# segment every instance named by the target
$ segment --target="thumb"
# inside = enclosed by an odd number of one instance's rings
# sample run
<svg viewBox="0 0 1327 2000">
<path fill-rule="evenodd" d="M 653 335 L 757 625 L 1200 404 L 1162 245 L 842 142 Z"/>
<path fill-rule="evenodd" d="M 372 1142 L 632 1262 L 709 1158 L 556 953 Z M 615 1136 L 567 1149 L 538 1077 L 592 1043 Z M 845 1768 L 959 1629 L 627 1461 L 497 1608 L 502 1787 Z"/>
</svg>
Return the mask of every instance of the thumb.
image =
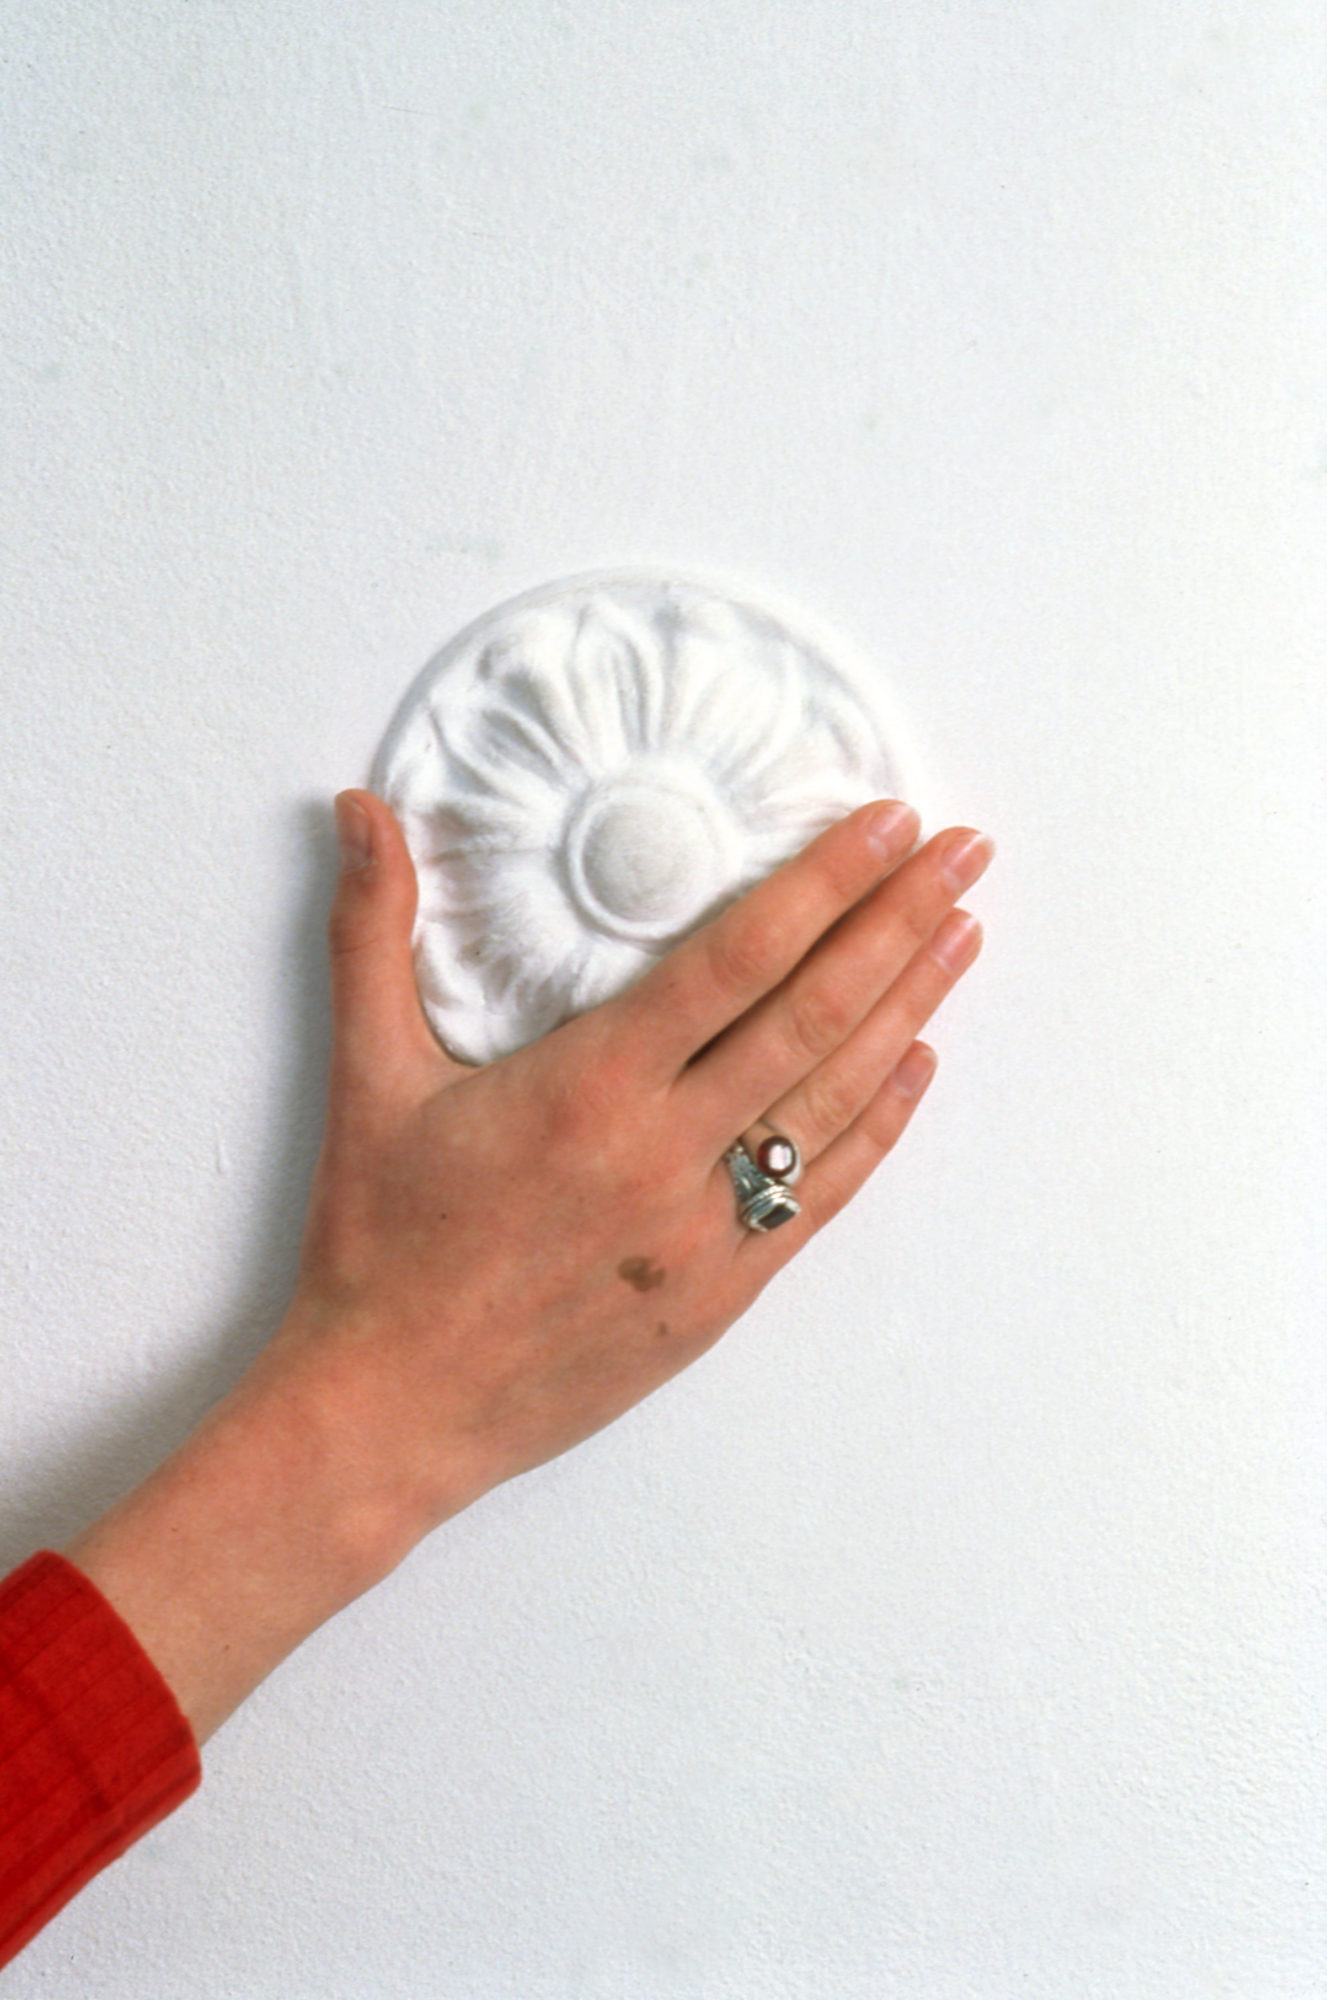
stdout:
<svg viewBox="0 0 1327 2000">
<path fill-rule="evenodd" d="M 384 802 L 365 790 L 339 793 L 334 804 L 342 867 L 329 921 L 333 1022 L 333 1090 L 384 1086 L 399 1080 L 412 1068 L 417 1075 L 421 1061 L 447 1064 L 423 1016 L 413 969 L 412 932 L 417 903 L 417 885 L 413 862 L 397 820 Z"/>
</svg>

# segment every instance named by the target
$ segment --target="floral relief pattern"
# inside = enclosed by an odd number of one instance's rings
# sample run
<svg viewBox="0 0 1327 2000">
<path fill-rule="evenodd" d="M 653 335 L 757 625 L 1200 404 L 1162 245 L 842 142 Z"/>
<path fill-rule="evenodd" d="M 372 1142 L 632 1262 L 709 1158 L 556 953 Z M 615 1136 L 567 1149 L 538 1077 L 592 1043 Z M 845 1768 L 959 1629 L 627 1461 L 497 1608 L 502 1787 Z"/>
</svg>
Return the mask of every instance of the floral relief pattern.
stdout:
<svg viewBox="0 0 1327 2000">
<path fill-rule="evenodd" d="M 383 752 L 380 788 L 401 819 L 420 877 L 415 964 L 426 1012 L 445 1047 L 470 1063 L 497 1058 L 623 989 L 671 946 L 854 806 L 898 790 L 898 767 L 866 693 L 818 648 L 766 611 L 676 579 L 633 576 L 589 580 L 553 588 L 490 613 L 440 654 Z"/>
</svg>

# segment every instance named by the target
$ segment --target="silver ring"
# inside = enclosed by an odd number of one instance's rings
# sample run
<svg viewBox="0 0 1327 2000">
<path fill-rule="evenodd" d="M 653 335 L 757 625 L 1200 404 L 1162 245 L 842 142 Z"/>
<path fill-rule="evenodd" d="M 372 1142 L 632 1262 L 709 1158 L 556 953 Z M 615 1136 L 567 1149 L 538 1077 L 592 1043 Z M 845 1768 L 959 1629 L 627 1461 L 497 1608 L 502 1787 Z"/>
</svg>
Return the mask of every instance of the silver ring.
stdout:
<svg viewBox="0 0 1327 2000">
<path fill-rule="evenodd" d="M 763 1170 L 752 1157 L 745 1144 L 739 1140 L 724 1153 L 723 1158 L 728 1167 L 737 1201 L 739 1222 L 747 1229 L 759 1233 L 767 1233 L 796 1217 L 800 1212 L 800 1204 L 785 1180 Z M 788 1142 L 795 1156 L 797 1149 Z"/>
</svg>

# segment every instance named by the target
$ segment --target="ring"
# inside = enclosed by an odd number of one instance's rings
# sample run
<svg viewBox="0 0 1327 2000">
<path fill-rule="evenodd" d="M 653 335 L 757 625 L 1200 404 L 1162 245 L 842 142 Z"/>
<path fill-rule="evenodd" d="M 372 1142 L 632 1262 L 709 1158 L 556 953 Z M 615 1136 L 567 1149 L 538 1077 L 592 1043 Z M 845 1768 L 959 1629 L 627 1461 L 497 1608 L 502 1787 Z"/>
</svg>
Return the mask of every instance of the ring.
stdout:
<svg viewBox="0 0 1327 2000">
<path fill-rule="evenodd" d="M 743 1139 L 736 1142 L 724 1153 L 737 1201 L 739 1222 L 747 1229 L 759 1233 L 767 1233 L 800 1214 L 800 1204 L 788 1184 L 788 1175 L 795 1177 L 800 1170 L 800 1156 L 793 1142 L 781 1134 L 773 1134 L 759 1146 L 754 1159 Z M 762 1155 L 774 1166 L 786 1162 L 786 1173 L 777 1173 L 759 1163 Z"/>
</svg>

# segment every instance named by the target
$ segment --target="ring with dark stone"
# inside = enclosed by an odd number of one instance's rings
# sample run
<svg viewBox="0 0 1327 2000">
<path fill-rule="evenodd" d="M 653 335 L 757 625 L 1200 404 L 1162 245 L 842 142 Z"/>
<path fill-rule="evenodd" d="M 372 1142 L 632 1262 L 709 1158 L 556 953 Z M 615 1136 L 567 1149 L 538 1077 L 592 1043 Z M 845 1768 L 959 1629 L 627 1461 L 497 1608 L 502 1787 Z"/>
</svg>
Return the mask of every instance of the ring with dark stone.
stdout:
<svg viewBox="0 0 1327 2000">
<path fill-rule="evenodd" d="M 800 1212 L 800 1203 L 784 1181 L 769 1174 L 758 1165 L 740 1140 L 725 1152 L 724 1159 L 728 1167 L 738 1205 L 738 1220 L 746 1229 L 759 1233 L 767 1233 L 796 1217 Z"/>
</svg>

